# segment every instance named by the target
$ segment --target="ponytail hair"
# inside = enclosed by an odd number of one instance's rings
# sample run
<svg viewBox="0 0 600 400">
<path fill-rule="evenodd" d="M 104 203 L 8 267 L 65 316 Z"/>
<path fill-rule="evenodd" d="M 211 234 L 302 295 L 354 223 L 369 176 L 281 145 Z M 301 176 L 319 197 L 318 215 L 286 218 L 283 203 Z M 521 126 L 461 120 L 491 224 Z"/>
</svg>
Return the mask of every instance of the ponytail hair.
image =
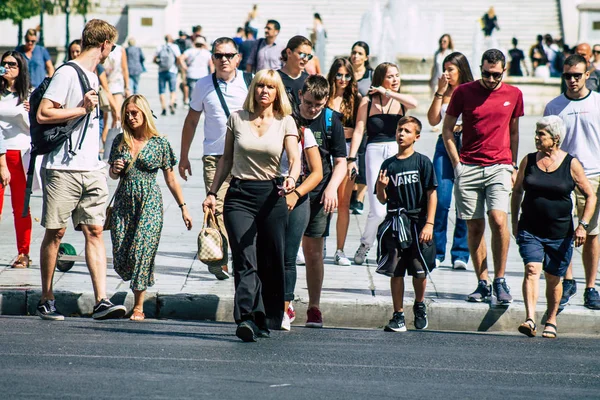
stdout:
<svg viewBox="0 0 600 400">
<path fill-rule="evenodd" d="M 299 47 L 305 45 L 309 45 L 312 49 L 313 45 L 312 42 L 304 36 L 298 35 L 293 37 L 288 41 L 286 48 L 283 49 L 281 53 L 281 58 L 283 62 L 287 62 L 287 49 L 289 49 L 293 52 L 294 51 Z"/>
</svg>

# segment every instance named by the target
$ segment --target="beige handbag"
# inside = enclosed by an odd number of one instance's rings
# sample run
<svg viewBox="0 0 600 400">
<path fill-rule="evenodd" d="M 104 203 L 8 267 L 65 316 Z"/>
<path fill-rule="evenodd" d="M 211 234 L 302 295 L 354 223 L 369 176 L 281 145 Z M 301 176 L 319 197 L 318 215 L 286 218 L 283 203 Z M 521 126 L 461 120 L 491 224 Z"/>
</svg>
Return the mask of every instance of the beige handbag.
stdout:
<svg viewBox="0 0 600 400">
<path fill-rule="evenodd" d="M 107 93 L 100 85 L 98 93 L 99 97 L 99 102 L 100 110 L 104 112 L 111 112 L 111 108 Z"/>
<path fill-rule="evenodd" d="M 220 261 L 224 258 L 223 247 L 223 238 L 218 226 L 216 219 L 213 213 L 210 209 L 207 209 L 204 216 L 203 226 L 198 236 L 198 259 L 205 263 L 211 263 L 216 261 Z"/>
</svg>

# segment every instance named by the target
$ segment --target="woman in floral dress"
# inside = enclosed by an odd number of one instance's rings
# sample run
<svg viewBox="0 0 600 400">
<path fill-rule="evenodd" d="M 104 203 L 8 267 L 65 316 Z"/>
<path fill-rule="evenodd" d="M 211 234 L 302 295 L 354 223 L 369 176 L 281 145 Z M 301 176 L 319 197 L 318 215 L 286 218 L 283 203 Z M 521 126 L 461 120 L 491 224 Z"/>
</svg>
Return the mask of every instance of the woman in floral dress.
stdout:
<svg viewBox="0 0 600 400">
<path fill-rule="evenodd" d="M 172 168 L 176 165 L 177 161 L 172 148 L 166 137 L 159 134 L 154 123 L 149 105 L 146 99 L 140 95 L 133 95 L 125 100 L 122 109 L 123 133 L 118 135 L 114 140 L 109 159 L 111 179 L 123 179 L 116 193 L 111 222 L 111 238 L 113 245 L 113 262 L 115 270 L 124 281 L 131 281 L 130 286 L 134 294 L 135 302 L 131 320 L 140 321 L 144 319 L 143 306 L 146 289 L 154 284 L 154 266 L 163 224 L 163 205 L 161 191 L 156 181 L 157 171 L 162 168 L 166 183 L 181 210 L 183 220 L 189 231 L 192 227 L 192 220 L 188 213 L 181 189 Z"/>
</svg>

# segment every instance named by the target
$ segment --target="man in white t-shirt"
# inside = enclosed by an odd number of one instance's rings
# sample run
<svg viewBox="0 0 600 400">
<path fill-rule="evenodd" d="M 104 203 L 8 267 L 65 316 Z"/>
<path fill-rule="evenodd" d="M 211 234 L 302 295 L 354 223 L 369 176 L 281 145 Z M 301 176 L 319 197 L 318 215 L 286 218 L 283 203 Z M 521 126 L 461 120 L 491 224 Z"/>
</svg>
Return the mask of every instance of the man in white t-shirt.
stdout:
<svg viewBox="0 0 600 400">
<path fill-rule="evenodd" d="M 112 304 L 106 295 L 106 251 L 103 239 L 103 226 L 105 221 L 106 205 L 109 194 L 104 163 L 98 160 L 99 145 L 98 106 L 98 79 L 95 73 L 97 65 L 105 60 L 115 46 L 118 34 L 116 28 L 105 21 L 93 19 L 86 24 L 82 34 L 82 53 L 73 60 L 85 73 L 92 89 L 83 95 L 79 77 L 75 68 L 67 65 L 57 70 L 41 101 L 37 114 L 37 121 L 41 124 L 57 124 L 85 117 L 89 118 L 88 124 L 82 123 L 72 131 L 71 139 L 44 157 L 42 162 L 43 196 L 42 224 L 46 229 L 41 248 L 41 263 L 42 295 L 37 308 L 37 315 L 46 320 L 64 320 L 64 316 L 56 311 L 53 290 L 53 278 L 59 247 L 70 217 L 76 230 L 82 230 L 85 238 L 86 261 L 90 273 L 96 301 L 93 311 L 93 319 L 122 318 L 126 312 L 125 306 Z"/>
<path fill-rule="evenodd" d="M 544 116 L 551 115 L 557 115 L 564 121 L 566 128 L 566 133 L 561 145 L 561 149 L 578 159 L 582 164 L 587 178 L 590 182 L 594 191 L 599 195 L 600 181 L 600 113 L 600 93 L 592 91 L 586 87 L 586 81 L 589 76 L 586 59 L 579 55 L 572 55 L 565 60 L 562 76 L 567 85 L 567 91 L 548 103 L 545 109 Z M 588 232 L 583 246 L 582 257 L 585 272 L 586 286 L 584 293 L 584 306 L 590 309 L 600 310 L 600 296 L 595 287 L 595 283 L 600 255 L 600 245 L 598 241 L 598 234 L 600 233 L 599 214 L 600 203 L 597 203 L 593 216 L 589 222 L 582 219 L 586 197 L 575 187 L 577 214 L 580 223 Z M 563 308 L 576 293 L 576 286 L 572 271 L 572 265 L 570 265 L 563 281 L 563 293 L 560 304 Z"/>
<path fill-rule="evenodd" d="M 194 89 L 190 104 L 190 108 L 183 127 L 179 172 L 182 178 L 187 181 L 187 174 L 192 175 L 191 165 L 189 159 L 190 149 L 201 114 L 205 113 L 204 127 L 203 156 L 205 189 L 209 190 L 213 182 L 218 162 L 224 151 L 228 115 L 241 109 L 248 93 L 248 89 L 245 82 L 242 71 L 236 69 L 240 59 L 237 46 L 231 38 L 222 37 L 216 40 L 213 44 L 212 58 L 216 69 L 215 76 L 229 112 L 223 109 L 213 81 L 212 74 L 198 80 Z M 229 180 L 227 180 L 216 194 L 217 200 L 217 216 L 221 232 L 226 235 L 222 214 L 223 210 L 223 200 L 229 186 Z M 226 262 L 223 266 L 209 266 L 209 271 L 219 279 L 228 279 Z"/>
<path fill-rule="evenodd" d="M 166 90 L 166 85 L 169 85 L 170 96 L 169 109 L 172 115 L 175 113 L 176 101 L 176 88 L 178 68 L 181 54 L 179 47 L 175 44 L 171 35 L 166 35 L 164 44 L 157 47 L 154 58 L 154 62 L 158 65 L 158 82 L 159 96 L 162 110 L 161 115 L 166 117 L 167 113 L 166 109 L 167 105 L 165 96 Z"/>
<path fill-rule="evenodd" d="M 192 98 L 193 94 L 193 90 L 198 80 L 214 72 L 215 69 L 212 61 L 211 52 L 206 48 L 207 46 L 205 38 L 200 36 L 195 39 L 193 48 L 185 50 L 181 57 L 181 64 L 182 68 L 185 72 L 186 78 L 186 83 L 188 87 L 189 97 Z"/>
</svg>

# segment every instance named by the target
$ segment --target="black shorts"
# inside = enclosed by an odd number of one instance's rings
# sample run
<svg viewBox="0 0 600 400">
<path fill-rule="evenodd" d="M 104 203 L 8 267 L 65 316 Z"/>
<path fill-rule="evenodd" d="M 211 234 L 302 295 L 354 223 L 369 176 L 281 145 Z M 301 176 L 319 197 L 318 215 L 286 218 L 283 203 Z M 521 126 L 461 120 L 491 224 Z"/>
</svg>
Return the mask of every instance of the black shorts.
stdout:
<svg viewBox="0 0 600 400">
<path fill-rule="evenodd" d="M 310 199 L 310 217 L 308 225 L 303 236 L 314 238 L 321 238 L 329 236 L 329 230 L 331 215 L 325 212 L 324 207 L 320 200 L 322 196 L 317 196 Z"/>
</svg>

